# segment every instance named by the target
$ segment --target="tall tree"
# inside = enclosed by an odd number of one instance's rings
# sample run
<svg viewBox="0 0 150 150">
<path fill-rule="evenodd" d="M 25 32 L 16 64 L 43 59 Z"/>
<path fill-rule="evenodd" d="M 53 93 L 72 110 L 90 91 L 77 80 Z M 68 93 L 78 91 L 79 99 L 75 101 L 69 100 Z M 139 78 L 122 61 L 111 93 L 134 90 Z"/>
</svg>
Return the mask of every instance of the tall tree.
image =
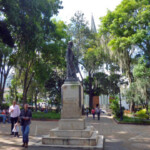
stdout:
<svg viewBox="0 0 150 150">
<path fill-rule="evenodd" d="M 133 59 L 136 54 L 138 54 L 138 50 L 142 51 L 145 54 L 149 57 L 149 23 L 150 19 L 148 14 L 149 14 L 150 3 L 146 0 L 123 0 L 120 5 L 118 5 L 114 12 L 108 11 L 107 15 L 101 19 L 101 24 L 99 32 L 99 34 L 101 38 L 101 45 L 102 43 L 104 48 L 120 66 L 126 73 L 127 76 L 129 80 L 130 84 L 134 81 L 132 70 L 134 59 Z M 132 104 L 131 107 L 132 109 Z"/>
<path fill-rule="evenodd" d="M 143 56 L 142 58 L 139 59 L 138 63 L 134 68 L 133 73 L 136 80 L 135 84 L 137 87 L 134 94 L 135 96 L 137 92 L 140 96 L 140 98 L 144 100 L 145 101 L 147 113 L 148 113 L 148 107 L 150 95 L 150 90 L 149 92 L 150 86 L 149 84 L 150 80 L 150 70 L 149 66 L 148 61 L 145 60 Z"/>
<path fill-rule="evenodd" d="M 42 0 L 44 1 L 36 0 L 30 0 L 32 1 L 24 0 L 20 0 L 16 1 L 12 0 L 11 2 L 7 0 L 1 0 L 0 2 L 1 6 L 1 10 L 0 10 L 3 14 L 5 16 L 3 20 L 6 24 L 14 40 L 17 47 L 18 55 L 19 58 L 24 58 L 18 60 L 18 64 L 17 65 L 24 75 L 23 96 L 23 103 L 26 103 L 27 97 L 27 93 L 31 82 L 34 75 L 33 68 L 33 66 L 36 61 L 36 59 L 37 53 L 42 52 L 42 48 L 45 43 L 46 45 L 46 42 L 51 42 L 52 38 L 51 39 L 52 34 L 51 32 L 55 31 L 55 26 L 50 19 L 53 15 L 58 13 L 58 9 L 62 8 L 61 6 L 61 2 L 58 0 L 53 1 L 49 0 Z"/>
<path fill-rule="evenodd" d="M 0 43 L 0 104 L 2 103 L 4 96 L 3 98 L 4 94 L 4 91 L 6 83 L 6 80 L 15 60 L 15 53 L 13 53 L 13 49 L 6 45 L 2 43 Z"/>
<path fill-rule="evenodd" d="M 86 20 L 84 16 L 84 13 L 80 12 L 82 11 L 77 11 L 74 15 L 70 20 L 70 24 L 68 26 L 68 32 L 73 41 L 74 45 L 74 52 L 76 57 L 80 62 L 80 58 L 81 59 L 85 49 L 84 48 L 84 47 L 87 42 L 87 38 L 88 38 L 90 34 L 90 30 L 88 26 L 88 22 Z"/>
</svg>

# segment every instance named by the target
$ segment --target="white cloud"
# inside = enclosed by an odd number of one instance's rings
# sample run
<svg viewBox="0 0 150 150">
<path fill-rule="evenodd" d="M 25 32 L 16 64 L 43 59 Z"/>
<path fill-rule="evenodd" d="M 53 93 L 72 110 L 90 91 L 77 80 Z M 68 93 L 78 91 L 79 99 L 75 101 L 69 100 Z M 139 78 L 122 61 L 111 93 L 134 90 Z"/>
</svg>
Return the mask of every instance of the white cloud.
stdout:
<svg viewBox="0 0 150 150">
<path fill-rule="evenodd" d="M 108 9 L 112 11 L 116 8 L 116 6 L 120 4 L 122 0 L 62 0 L 63 4 L 62 4 L 64 8 L 63 9 L 59 11 L 58 18 L 68 23 L 69 23 L 70 18 L 74 15 L 75 12 L 79 10 L 83 12 L 84 13 L 86 18 L 89 22 L 90 24 L 91 18 L 91 14 L 93 14 L 97 28 L 100 23 L 99 18 L 106 15 Z"/>
</svg>

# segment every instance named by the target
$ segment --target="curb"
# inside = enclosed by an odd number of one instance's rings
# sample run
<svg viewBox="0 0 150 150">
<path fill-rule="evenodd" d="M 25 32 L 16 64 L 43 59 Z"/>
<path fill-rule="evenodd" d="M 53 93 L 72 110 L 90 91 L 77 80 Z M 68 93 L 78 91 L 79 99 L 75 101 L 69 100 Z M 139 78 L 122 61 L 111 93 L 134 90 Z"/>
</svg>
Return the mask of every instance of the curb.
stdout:
<svg viewBox="0 0 150 150">
<path fill-rule="evenodd" d="M 33 119 L 33 117 L 31 121 L 59 121 L 61 119 Z"/>
</svg>

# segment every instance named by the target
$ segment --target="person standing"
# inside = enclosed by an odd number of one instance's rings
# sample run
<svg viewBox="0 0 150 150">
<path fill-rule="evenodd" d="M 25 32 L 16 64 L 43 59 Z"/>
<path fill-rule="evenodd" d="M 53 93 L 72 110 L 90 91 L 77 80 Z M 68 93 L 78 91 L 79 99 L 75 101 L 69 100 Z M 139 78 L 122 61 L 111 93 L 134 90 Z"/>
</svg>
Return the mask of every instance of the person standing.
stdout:
<svg viewBox="0 0 150 150">
<path fill-rule="evenodd" d="M 95 109 L 93 107 L 92 111 L 93 119 L 95 119 Z"/>
<path fill-rule="evenodd" d="M 21 122 L 21 126 L 23 141 L 23 145 L 21 146 L 27 148 L 28 147 L 29 137 L 30 126 L 32 115 L 32 113 L 30 109 L 28 109 L 28 104 L 24 104 L 24 108 L 21 112 L 20 116 Z"/>
<path fill-rule="evenodd" d="M 88 118 L 89 111 L 89 108 L 87 106 L 86 110 L 86 114 Z"/>
<path fill-rule="evenodd" d="M 9 109 L 11 124 L 11 135 L 14 135 L 14 132 L 12 131 L 14 127 L 14 125 L 18 120 L 18 118 L 20 114 L 20 109 L 18 105 L 16 105 L 16 101 L 13 101 L 13 105 L 12 106 L 11 105 Z"/>
<path fill-rule="evenodd" d="M 100 116 L 101 110 L 99 106 L 99 104 L 97 104 L 96 107 L 96 112 L 98 119 L 99 120 L 100 120 Z"/>
</svg>

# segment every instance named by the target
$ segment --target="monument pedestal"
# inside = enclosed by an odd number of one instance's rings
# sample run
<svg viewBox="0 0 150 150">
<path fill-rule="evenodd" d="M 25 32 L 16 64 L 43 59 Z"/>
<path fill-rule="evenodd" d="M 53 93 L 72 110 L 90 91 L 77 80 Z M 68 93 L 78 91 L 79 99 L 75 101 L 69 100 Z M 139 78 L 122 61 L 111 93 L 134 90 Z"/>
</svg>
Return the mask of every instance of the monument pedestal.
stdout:
<svg viewBox="0 0 150 150">
<path fill-rule="evenodd" d="M 42 138 L 42 144 L 46 146 L 53 147 L 61 147 L 77 149 L 96 149 L 103 150 L 104 144 L 103 146 L 104 141 L 104 137 L 102 135 L 98 135 L 98 131 L 94 130 L 93 126 L 85 126 L 85 120 L 82 116 L 83 93 L 83 89 L 80 83 L 81 82 L 66 82 L 62 87 L 62 99 L 63 105 L 61 113 L 61 119 L 59 122 L 59 127 L 51 130 L 49 135 Z"/>
</svg>

